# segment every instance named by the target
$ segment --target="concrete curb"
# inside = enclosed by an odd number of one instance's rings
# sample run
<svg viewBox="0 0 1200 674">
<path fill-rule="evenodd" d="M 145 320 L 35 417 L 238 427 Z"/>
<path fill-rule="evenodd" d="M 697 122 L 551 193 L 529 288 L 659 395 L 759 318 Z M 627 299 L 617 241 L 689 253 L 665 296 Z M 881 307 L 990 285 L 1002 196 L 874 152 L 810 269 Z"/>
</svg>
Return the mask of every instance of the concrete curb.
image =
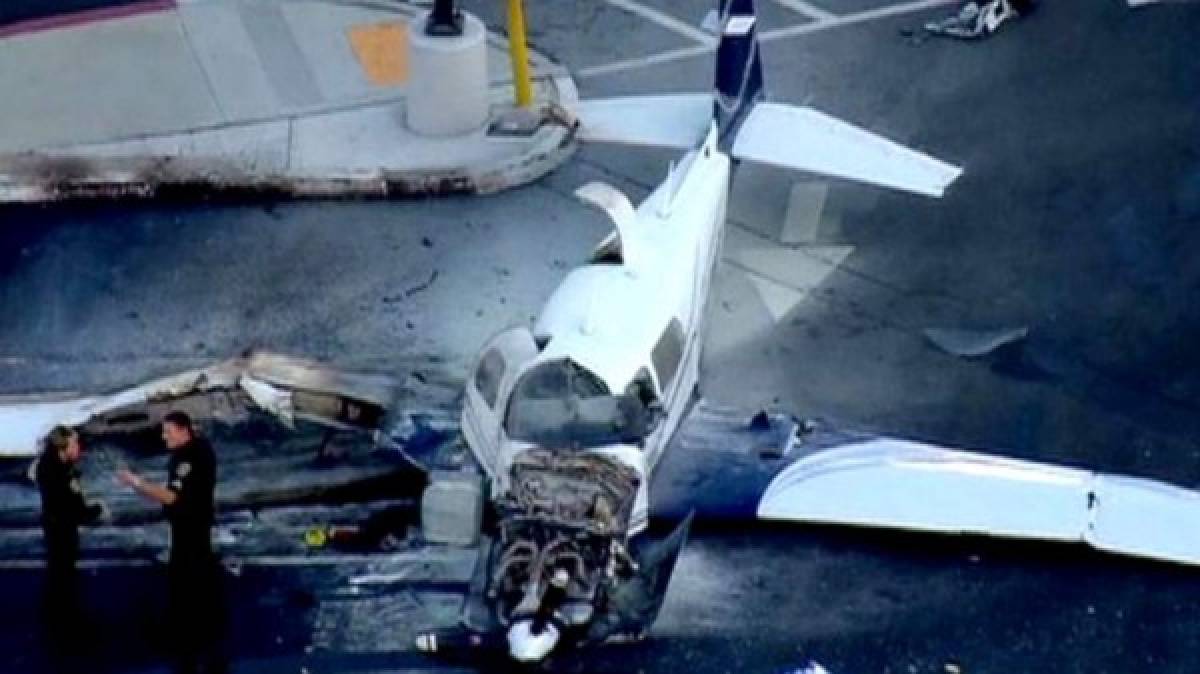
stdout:
<svg viewBox="0 0 1200 674">
<path fill-rule="evenodd" d="M 293 169 L 287 159 L 280 161 L 262 161 L 262 148 L 228 147 L 214 157 L 211 149 L 203 154 L 181 149 L 163 153 L 116 156 L 109 144 L 0 155 L 0 203 L 36 203 L 94 199 L 131 199 L 227 197 L 326 198 L 401 198 L 459 194 L 490 194 L 536 181 L 566 161 L 576 149 L 576 124 L 569 110 L 577 99 L 575 84 L 565 73 L 544 79 L 554 88 L 556 102 L 542 104 L 539 110 L 541 125 L 521 152 L 501 158 L 492 158 L 473 165 L 432 169 L 379 167 L 371 169 L 337 167 Z M 253 134 L 256 123 L 163 136 L 166 146 L 195 144 L 200 134 Z M 138 141 L 153 148 L 155 137 Z M 296 119 L 288 119 L 287 129 Z"/>
</svg>

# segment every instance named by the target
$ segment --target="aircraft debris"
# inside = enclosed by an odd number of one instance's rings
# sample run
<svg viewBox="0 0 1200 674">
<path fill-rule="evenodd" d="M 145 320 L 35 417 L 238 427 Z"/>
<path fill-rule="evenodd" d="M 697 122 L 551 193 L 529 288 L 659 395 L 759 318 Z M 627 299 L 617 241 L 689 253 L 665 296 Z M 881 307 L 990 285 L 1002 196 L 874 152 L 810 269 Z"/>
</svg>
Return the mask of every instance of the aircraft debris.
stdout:
<svg viewBox="0 0 1200 674">
<path fill-rule="evenodd" d="M 1031 2 L 1021 2 L 1017 0 L 970 0 L 963 4 L 956 14 L 937 21 L 932 21 L 925 24 L 926 30 L 929 34 L 963 39 L 980 39 L 994 33 L 1002 23 L 1028 12 Z"/>
<path fill-rule="evenodd" d="M 966 358 L 973 358 L 985 356 L 1005 346 L 1027 339 L 1029 330 L 1027 326 L 1022 327 L 990 330 L 980 330 L 929 328 L 924 331 L 925 337 L 935 346 L 949 354 Z"/>
<path fill-rule="evenodd" d="M 198 419 L 232 422 L 245 418 L 252 408 L 267 412 L 291 429 L 298 419 L 341 430 L 376 430 L 394 396 L 395 382 L 387 376 L 342 372 L 310 360 L 263 352 L 254 352 L 210 366 L 160 378 L 131 388 L 107 394 L 74 397 L 51 394 L 0 396 L 0 457 L 36 457 L 43 437 L 57 424 L 78 428 L 88 435 L 143 432 L 156 426 L 167 411 L 180 408 Z"/>
</svg>

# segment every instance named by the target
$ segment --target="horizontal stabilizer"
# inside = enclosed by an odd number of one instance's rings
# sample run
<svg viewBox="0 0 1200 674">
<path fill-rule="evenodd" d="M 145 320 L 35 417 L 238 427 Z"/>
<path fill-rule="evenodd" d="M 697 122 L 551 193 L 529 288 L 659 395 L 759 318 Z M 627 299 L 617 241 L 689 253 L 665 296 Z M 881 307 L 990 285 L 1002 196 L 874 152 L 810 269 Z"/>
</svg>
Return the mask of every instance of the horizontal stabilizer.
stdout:
<svg viewBox="0 0 1200 674">
<path fill-rule="evenodd" d="M 772 481 L 759 503 L 758 516 L 765 519 L 851 525 L 1085 543 L 1108 552 L 1200 565 L 1200 537 L 1195 535 L 1196 522 L 1200 521 L 1200 493 L 1150 480 L 1105 475 L 1083 470 L 964 451 L 887 438 L 877 438 L 815 451 L 785 468 Z"/>
<path fill-rule="evenodd" d="M 734 158 L 858 181 L 937 197 L 961 174 L 961 169 L 809 108 L 761 102 L 752 109 L 737 134 L 732 153 Z"/>
<path fill-rule="evenodd" d="M 713 109 L 713 96 L 708 93 L 626 97 L 580 101 L 573 111 L 580 123 L 580 137 L 586 141 L 681 149 L 692 149 L 702 140 L 712 121 Z"/>
</svg>

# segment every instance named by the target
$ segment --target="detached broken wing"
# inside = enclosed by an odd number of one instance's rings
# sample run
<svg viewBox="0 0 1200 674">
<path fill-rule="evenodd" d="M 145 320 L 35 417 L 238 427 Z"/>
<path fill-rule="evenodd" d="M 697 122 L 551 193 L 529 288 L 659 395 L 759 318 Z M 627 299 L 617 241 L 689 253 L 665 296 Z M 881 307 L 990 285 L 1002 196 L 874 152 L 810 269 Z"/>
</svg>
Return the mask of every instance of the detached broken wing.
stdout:
<svg viewBox="0 0 1200 674">
<path fill-rule="evenodd" d="M 237 417 L 251 407 L 257 407 L 290 426 L 298 419 L 338 429 L 375 430 L 393 399 L 395 383 L 386 376 L 343 372 L 312 361 L 263 352 L 224 361 L 208 367 L 159 378 L 115 393 L 77 397 L 49 396 L 0 396 L 0 457 L 30 457 L 38 455 L 42 439 L 56 425 L 75 427 L 89 433 L 136 432 L 157 424 L 165 412 L 181 408 L 197 419 Z"/>
<path fill-rule="evenodd" d="M 1104 474 L 1078 469 L 946 448 L 882 437 L 816 450 L 791 463 L 774 477 L 758 505 L 758 516 L 765 519 L 895 528 L 943 533 L 961 533 L 1067 542 L 1082 542 L 1104 551 L 1188 564 L 1200 564 L 1200 493 L 1153 480 Z"/>
</svg>

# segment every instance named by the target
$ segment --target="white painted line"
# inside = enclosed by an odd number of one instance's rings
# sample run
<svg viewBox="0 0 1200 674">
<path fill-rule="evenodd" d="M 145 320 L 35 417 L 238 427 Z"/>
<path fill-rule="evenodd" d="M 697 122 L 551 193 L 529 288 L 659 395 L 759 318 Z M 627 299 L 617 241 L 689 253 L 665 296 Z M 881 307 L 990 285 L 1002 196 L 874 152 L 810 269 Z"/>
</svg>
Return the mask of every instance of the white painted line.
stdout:
<svg viewBox="0 0 1200 674">
<path fill-rule="evenodd" d="M 957 4 L 958 0 L 916 0 L 916 1 L 887 6 L 843 16 L 828 20 L 777 29 L 761 34 L 760 39 L 765 42 L 806 34 L 818 32 L 842 26 L 857 24 L 909 13 L 921 11 L 953 4 Z"/>
<path fill-rule="evenodd" d="M 707 54 L 714 51 L 714 47 L 698 46 L 667 51 L 644 57 L 623 60 L 599 66 L 595 66 L 579 70 L 576 74 L 577 78 L 590 77 L 638 69 L 645 67 L 672 62 Z"/>
<path fill-rule="evenodd" d="M 781 322 L 805 298 L 806 294 L 781 284 L 774 280 L 751 271 L 744 271 L 746 278 L 752 283 L 765 307 L 775 323 Z"/>
<path fill-rule="evenodd" d="M 815 33 L 834 28 L 868 22 L 874 20 L 956 4 L 960 0 L 918 0 L 846 15 L 830 19 L 777 29 L 760 34 L 760 40 L 766 42 L 807 34 Z M 582 78 L 600 76 L 683 60 L 710 53 L 716 48 L 711 42 L 707 45 L 672 50 L 637 58 L 618 61 L 603 65 L 578 70 L 575 77 Z M 612 2 L 622 2 L 626 0 L 608 0 Z"/>
<path fill-rule="evenodd" d="M 1144 6 L 1152 4 L 1158 4 L 1162 0 L 1127 0 L 1130 7 L 1137 7 Z"/>
<path fill-rule="evenodd" d="M 832 13 L 805 0 L 774 0 L 777 4 L 816 21 L 831 21 L 837 19 L 837 15 Z"/>
<path fill-rule="evenodd" d="M 715 37 L 688 23 L 654 8 L 643 5 L 633 0 L 606 0 L 608 4 L 651 21 L 668 30 L 704 45 L 715 46 L 717 41 Z"/>
</svg>

